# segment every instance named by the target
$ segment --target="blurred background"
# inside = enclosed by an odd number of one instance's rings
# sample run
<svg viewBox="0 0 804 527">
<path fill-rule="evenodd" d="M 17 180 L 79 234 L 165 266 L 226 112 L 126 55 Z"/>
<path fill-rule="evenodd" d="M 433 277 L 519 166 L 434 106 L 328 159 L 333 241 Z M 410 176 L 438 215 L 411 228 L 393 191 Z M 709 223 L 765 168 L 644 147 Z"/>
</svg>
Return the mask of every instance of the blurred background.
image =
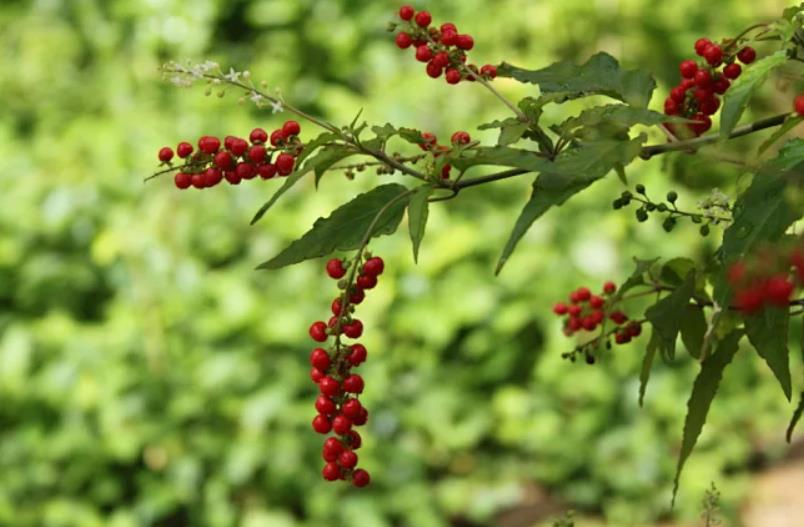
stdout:
<svg viewBox="0 0 804 527">
<path fill-rule="evenodd" d="M 451 87 L 427 78 L 420 63 L 397 49 L 385 28 L 400 5 L 393 0 L 3 0 L 0 4 L 0 500 L 0 526 L 421 527 L 538 526 L 573 508 L 579 526 L 699 525 L 705 489 L 717 484 L 724 525 L 803 525 L 804 445 L 783 443 L 791 408 L 763 365 L 745 350 L 733 364 L 683 476 L 675 509 L 669 503 L 687 398 L 698 366 L 682 353 L 674 363 L 655 365 L 644 408 L 637 407 L 638 370 L 646 338 L 620 348 L 595 367 L 563 361 L 559 355 L 572 348 L 549 309 L 573 288 L 627 277 L 634 257 L 709 256 L 721 233 L 702 239 L 688 222 L 667 236 L 658 220 L 638 225 L 630 211 L 610 211 L 622 187 L 612 176 L 535 225 L 498 279 L 491 273 L 502 244 L 529 192 L 527 177 L 469 190 L 459 198 L 433 207 L 418 266 L 413 265 L 406 228 L 371 245 L 386 261 L 386 273 L 361 308 L 370 360 L 362 367 L 371 418 L 365 430 L 360 463 L 372 472 L 372 486 L 361 491 L 321 480 L 320 438 L 310 429 L 315 392 L 308 378 L 309 323 L 326 316 L 335 289 L 323 272 L 323 259 L 268 273 L 253 269 L 339 204 L 381 181 L 368 171 L 349 182 L 338 173 L 325 176 L 317 193 L 309 179 L 298 186 L 254 228 L 247 225 L 254 212 L 278 187 L 276 180 L 179 193 L 168 178 L 142 183 L 157 166 L 157 148 L 208 134 L 245 136 L 254 126 L 277 127 L 288 117 L 237 104 L 237 93 L 220 99 L 163 83 L 157 68 L 169 59 L 216 60 L 225 68 L 247 69 L 305 109 L 342 124 L 363 108 L 363 118 L 447 134 L 462 129 L 491 142 L 495 133 L 476 131 L 477 124 L 508 115 L 502 106 L 473 84 Z M 475 36 L 474 59 L 480 63 L 506 61 L 535 69 L 560 59 L 584 60 L 599 49 L 655 73 L 660 86 L 651 105 L 657 109 L 697 37 L 732 37 L 749 24 L 777 16 L 788 3 L 780 0 L 643 0 L 451 0 L 416 4 Z M 678 189 L 680 206 L 691 209 L 714 184 L 729 194 L 746 181 L 737 162 L 762 140 L 750 136 L 721 153 L 668 157 L 633 164 L 628 174 L 656 196 Z M 761 93 L 748 118 L 787 111 L 796 88 L 783 76 Z M 545 119 L 556 121 L 581 110 L 589 101 L 551 107 Z M 536 92 L 501 79 L 497 86 L 513 99 Z M 303 123 L 304 139 L 319 132 Z"/>
</svg>

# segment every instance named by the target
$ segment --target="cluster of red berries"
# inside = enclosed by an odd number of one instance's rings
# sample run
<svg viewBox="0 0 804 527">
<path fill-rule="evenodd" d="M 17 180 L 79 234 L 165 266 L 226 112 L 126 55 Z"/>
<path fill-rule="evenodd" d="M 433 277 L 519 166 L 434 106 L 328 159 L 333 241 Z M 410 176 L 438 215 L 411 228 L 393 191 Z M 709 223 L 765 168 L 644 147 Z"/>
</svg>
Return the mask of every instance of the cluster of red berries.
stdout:
<svg viewBox="0 0 804 527">
<path fill-rule="evenodd" d="M 438 28 L 430 26 L 432 19 L 431 14 L 426 11 L 416 12 L 413 7 L 407 5 L 400 7 L 399 16 L 404 22 L 402 31 L 398 33 L 395 40 L 400 49 L 414 48 L 416 60 L 426 63 L 426 73 L 433 78 L 439 78 L 443 73 L 448 84 L 457 84 L 463 80 L 476 81 L 478 76 L 488 80 L 496 78 L 497 72 L 495 65 L 487 64 L 479 68 L 473 64 L 466 65 L 467 57 L 466 52 L 474 48 L 474 40 L 471 35 L 459 33 L 454 23 L 444 23 Z"/>
<path fill-rule="evenodd" d="M 804 251 L 796 249 L 786 254 L 779 254 L 765 253 L 754 262 L 738 261 L 732 264 L 728 269 L 727 278 L 734 291 L 733 306 L 745 314 L 754 314 L 769 305 L 782 308 L 789 307 L 793 293 L 796 288 L 796 281 L 800 284 L 804 284 Z"/>
<path fill-rule="evenodd" d="M 235 186 L 243 180 L 250 180 L 259 175 L 262 179 L 270 179 L 277 175 L 286 176 L 293 172 L 296 160 L 303 146 L 298 137 L 301 130 L 300 123 L 290 120 L 269 135 L 263 128 L 256 128 L 250 132 L 248 141 L 239 137 L 227 136 L 222 145 L 219 138 L 212 136 L 202 136 L 198 141 L 198 151 L 188 142 L 178 143 L 175 154 L 186 162 L 174 176 L 174 182 L 177 188 L 184 189 L 191 187 L 201 189 L 215 186 L 224 180 Z M 174 156 L 174 150 L 166 146 L 159 150 L 158 157 L 162 163 L 170 164 Z M 272 156 L 277 152 L 279 153 L 273 161 Z"/>
<path fill-rule="evenodd" d="M 439 145 L 436 135 L 429 132 L 425 132 L 421 134 L 423 142 L 419 144 L 420 148 L 426 152 L 432 152 L 434 157 L 438 157 L 449 151 L 453 148 L 457 148 L 464 147 L 471 142 L 471 137 L 469 133 L 464 131 L 458 131 L 453 133 L 450 140 L 453 147 Z M 452 166 L 446 163 L 442 168 L 440 176 L 444 179 L 449 179 Z"/>
<path fill-rule="evenodd" d="M 723 95 L 730 87 L 731 81 L 738 78 L 743 71 L 737 60 L 747 65 L 756 60 L 756 51 L 751 47 L 743 47 L 735 52 L 733 44 L 723 47 L 705 38 L 697 39 L 694 47 L 696 52 L 703 60 L 685 60 L 680 63 L 679 68 L 682 79 L 679 85 L 673 88 L 664 104 L 665 115 L 682 116 L 695 122 L 685 126 L 693 135 L 698 136 L 710 129 L 712 124 L 711 117 L 719 110 L 721 103 L 717 95 Z M 676 128 L 670 126 L 671 131 L 678 132 Z"/>
<path fill-rule="evenodd" d="M 799 94 L 794 100 L 794 109 L 796 113 L 800 116 L 804 117 L 804 94 Z"/>
<path fill-rule="evenodd" d="M 355 285 L 348 284 L 346 262 L 340 259 L 330 259 L 326 265 L 326 272 L 332 278 L 338 280 L 342 294 L 333 300 L 331 306 L 332 316 L 328 322 L 318 321 L 309 326 L 309 334 L 314 341 L 322 343 L 335 336 L 335 342 L 330 346 L 328 351 L 321 347 L 315 348 L 310 355 L 311 379 L 318 385 L 320 393 L 315 402 L 315 407 L 318 413 L 312 422 L 313 430 L 322 434 L 333 432 L 339 437 L 330 436 L 324 441 L 322 455 L 326 463 L 322 470 L 322 476 L 329 481 L 350 479 L 355 486 L 364 487 L 371 481 L 367 470 L 356 468 L 358 457 L 355 452 L 362 444 L 361 435 L 352 427 L 364 425 L 368 419 L 368 413 L 357 397 L 364 390 L 364 380 L 360 375 L 351 373 L 351 369 L 363 363 L 367 357 L 367 350 L 361 343 L 346 345 L 341 343 L 341 335 L 353 339 L 359 339 L 363 332 L 363 324 L 359 319 L 353 318 L 354 306 L 364 301 L 366 290 L 374 288 L 378 282 L 378 276 L 384 271 L 384 261 L 379 257 L 368 257 L 359 267 Z"/>
<path fill-rule="evenodd" d="M 568 303 L 560 302 L 554 305 L 553 312 L 559 316 L 565 316 L 564 327 L 564 334 L 569 337 L 581 330 L 592 332 L 602 325 L 607 316 L 618 328 L 614 333 L 616 344 L 625 344 L 641 334 L 641 324 L 635 321 L 629 322 L 628 316 L 620 310 L 611 310 L 610 299 L 618 288 L 613 282 L 609 281 L 603 285 L 603 290 L 600 295 L 592 294 L 589 288 L 581 287 L 570 293 Z"/>
</svg>

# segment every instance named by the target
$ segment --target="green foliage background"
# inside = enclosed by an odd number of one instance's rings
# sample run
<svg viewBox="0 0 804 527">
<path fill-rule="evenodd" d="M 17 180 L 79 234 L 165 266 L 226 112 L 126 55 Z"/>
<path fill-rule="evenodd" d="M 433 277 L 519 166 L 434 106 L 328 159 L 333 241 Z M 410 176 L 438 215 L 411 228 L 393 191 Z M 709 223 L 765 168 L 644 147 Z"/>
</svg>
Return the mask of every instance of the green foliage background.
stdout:
<svg viewBox="0 0 804 527">
<path fill-rule="evenodd" d="M 593 367 L 561 361 L 560 353 L 570 347 L 549 307 L 576 286 L 623 278 L 631 271 L 631 257 L 707 256 L 715 246 L 686 223 L 671 235 L 662 234 L 659 220 L 637 225 L 629 211 L 610 212 L 610 202 L 623 188 L 612 176 L 532 228 L 499 278 L 492 278 L 493 264 L 530 188 L 525 177 L 465 191 L 459 199 L 433 207 L 418 266 L 413 265 L 405 229 L 372 245 L 388 262 L 383 282 L 361 307 L 370 359 L 364 367 L 370 416 L 361 457 L 374 476 L 373 486 L 361 493 L 320 480 L 319 438 L 309 428 L 315 392 L 307 377 L 308 323 L 324 316 L 335 290 L 318 261 L 268 273 L 253 270 L 331 209 L 379 181 L 367 171 L 351 182 L 336 174 L 325 175 L 318 193 L 309 181 L 300 185 L 255 228 L 247 221 L 276 187 L 276 181 L 179 194 L 167 178 L 144 185 L 160 146 L 203 134 L 245 134 L 254 126 L 275 127 L 284 119 L 236 103 L 237 94 L 211 98 L 162 83 L 157 69 L 166 59 L 213 59 L 251 72 L 311 112 L 345 123 L 362 107 L 364 118 L 448 134 L 460 128 L 491 141 L 495 133 L 474 131 L 475 125 L 507 114 L 489 95 L 468 83 L 454 88 L 429 80 L 412 57 L 397 51 L 384 29 L 399 3 L 363 0 L 5 0 L 0 6 L 0 404 L 0 525 L 19 526 L 398 526 L 495 525 L 494 515 L 523 501 L 533 484 L 545 489 L 560 503 L 619 525 L 697 516 L 703 491 L 713 479 L 723 492 L 726 512 L 732 515 L 750 490 L 749 460 L 782 456 L 784 427 L 791 411 L 762 362 L 743 352 L 735 361 L 684 475 L 676 509 L 670 511 L 670 493 L 687 397 L 697 367 L 687 356 L 656 367 L 643 409 L 637 408 L 637 373 L 646 337 Z M 564 58 L 582 60 L 600 49 L 656 74 L 662 94 L 676 78 L 676 65 L 699 36 L 725 37 L 756 21 L 777 16 L 787 1 L 609 1 L 464 0 L 427 2 L 437 21 L 451 20 L 476 37 L 478 62 L 506 61 L 533 68 Z M 728 192 L 743 182 L 737 166 L 679 156 L 635 164 L 629 174 L 657 197 L 674 187 L 688 209 L 713 185 Z M 794 91 L 783 78 L 759 97 L 752 116 L 786 111 Z M 500 80 L 499 87 L 515 99 L 534 89 Z M 549 108 L 554 120 L 578 112 L 582 103 Z"/>
</svg>

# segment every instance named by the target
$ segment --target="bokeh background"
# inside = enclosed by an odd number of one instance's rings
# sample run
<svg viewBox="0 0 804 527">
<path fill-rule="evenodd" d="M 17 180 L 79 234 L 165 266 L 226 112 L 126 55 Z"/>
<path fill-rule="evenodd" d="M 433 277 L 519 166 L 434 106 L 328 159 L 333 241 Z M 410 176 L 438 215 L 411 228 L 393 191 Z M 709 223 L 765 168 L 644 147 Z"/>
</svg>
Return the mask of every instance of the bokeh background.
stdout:
<svg viewBox="0 0 804 527">
<path fill-rule="evenodd" d="M 493 264 L 529 190 L 526 177 L 468 190 L 459 199 L 434 206 L 418 266 L 413 264 L 405 227 L 372 245 L 388 262 L 381 284 L 361 307 L 369 353 L 364 401 L 372 411 L 360 457 L 373 476 L 372 486 L 360 492 L 321 480 L 320 437 L 312 432 L 314 390 L 308 378 L 308 324 L 325 316 L 335 291 L 318 260 L 270 273 L 253 269 L 337 205 L 381 180 L 367 171 L 350 182 L 338 174 L 326 175 L 317 193 L 310 181 L 300 184 L 255 228 L 247 225 L 256 208 L 278 187 L 275 181 L 178 193 L 168 178 L 142 183 L 156 167 L 156 149 L 204 134 L 246 134 L 253 126 L 276 127 L 286 118 L 237 104 L 237 95 L 205 97 L 202 89 L 182 90 L 163 82 L 157 68 L 170 59 L 215 60 L 250 72 L 309 111 L 344 124 L 362 108 L 365 119 L 431 130 L 443 136 L 461 128 L 490 141 L 475 126 L 506 114 L 504 108 L 474 85 L 447 86 L 426 77 L 420 64 L 395 48 L 385 29 L 400 3 L 381 0 L 3 0 L 0 9 L 0 526 L 418 527 L 547 526 L 553 516 L 574 508 L 579 525 L 698 525 L 704 490 L 716 482 L 725 525 L 795 525 L 796 489 L 802 489 L 802 445 L 786 446 L 782 436 L 792 410 L 762 364 L 745 350 L 731 368 L 695 453 L 687 464 L 676 508 L 669 503 L 687 398 L 697 367 L 687 356 L 655 366 L 644 408 L 637 407 L 637 375 L 645 340 L 620 348 L 595 367 L 563 361 L 560 353 L 571 348 L 549 308 L 572 288 L 627 276 L 633 257 L 708 257 L 720 233 L 703 240 L 689 223 L 667 236 L 657 220 L 637 225 L 630 212 L 609 210 L 622 187 L 613 176 L 546 217 L 532 229 L 500 277 L 492 277 Z M 780 0 L 596 0 L 458 0 L 425 3 L 438 22 L 451 21 L 476 37 L 475 60 L 540 67 L 559 59 L 584 60 L 598 49 L 610 52 L 626 64 L 654 71 L 660 86 L 651 106 L 657 108 L 696 38 L 732 36 L 751 23 L 777 16 L 788 3 Z M 714 185 L 729 193 L 746 182 L 737 163 L 759 139 L 748 137 L 727 150 L 693 158 L 678 156 L 635 163 L 628 173 L 657 197 L 673 187 L 689 209 Z M 750 113 L 754 117 L 788 110 L 795 88 L 784 74 L 763 91 Z M 583 102 L 550 109 L 545 119 L 558 120 L 582 109 Z M 500 79 L 497 86 L 513 99 L 535 92 Z M 303 139 L 318 132 L 304 124 Z M 779 513 L 788 523 L 770 523 Z"/>
</svg>

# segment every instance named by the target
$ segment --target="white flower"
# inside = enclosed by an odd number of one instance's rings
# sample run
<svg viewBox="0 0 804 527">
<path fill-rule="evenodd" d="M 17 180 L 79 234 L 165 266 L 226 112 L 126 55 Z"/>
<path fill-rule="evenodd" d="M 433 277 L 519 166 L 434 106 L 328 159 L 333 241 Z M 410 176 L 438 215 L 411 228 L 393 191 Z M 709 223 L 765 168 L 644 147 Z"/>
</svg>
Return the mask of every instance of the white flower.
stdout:
<svg viewBox="0 0 804 527">
<path fill-rule="evenodd" d="M 252 91 L 249 98 L 253 102 L 257 104 L 260 104 L 265 98 L 263 95 L 256 91 Z"/>
<path fill-rule="evenodd" d="M 223 77 L 227 80 L 231 82 L 239 82 L 239 79 L 241 75 L 241 73 L 237 71 L 230 67 L 229 73 L 225 74 Z"/>
<path fill-rule="evenodd" d="M 283 111 L 283 106 L 280 100 L 274 100 L 272 101 L 271 102 L 271 106 L 272 112 L 273 114 L 280 113 Z"/>
</svg>

